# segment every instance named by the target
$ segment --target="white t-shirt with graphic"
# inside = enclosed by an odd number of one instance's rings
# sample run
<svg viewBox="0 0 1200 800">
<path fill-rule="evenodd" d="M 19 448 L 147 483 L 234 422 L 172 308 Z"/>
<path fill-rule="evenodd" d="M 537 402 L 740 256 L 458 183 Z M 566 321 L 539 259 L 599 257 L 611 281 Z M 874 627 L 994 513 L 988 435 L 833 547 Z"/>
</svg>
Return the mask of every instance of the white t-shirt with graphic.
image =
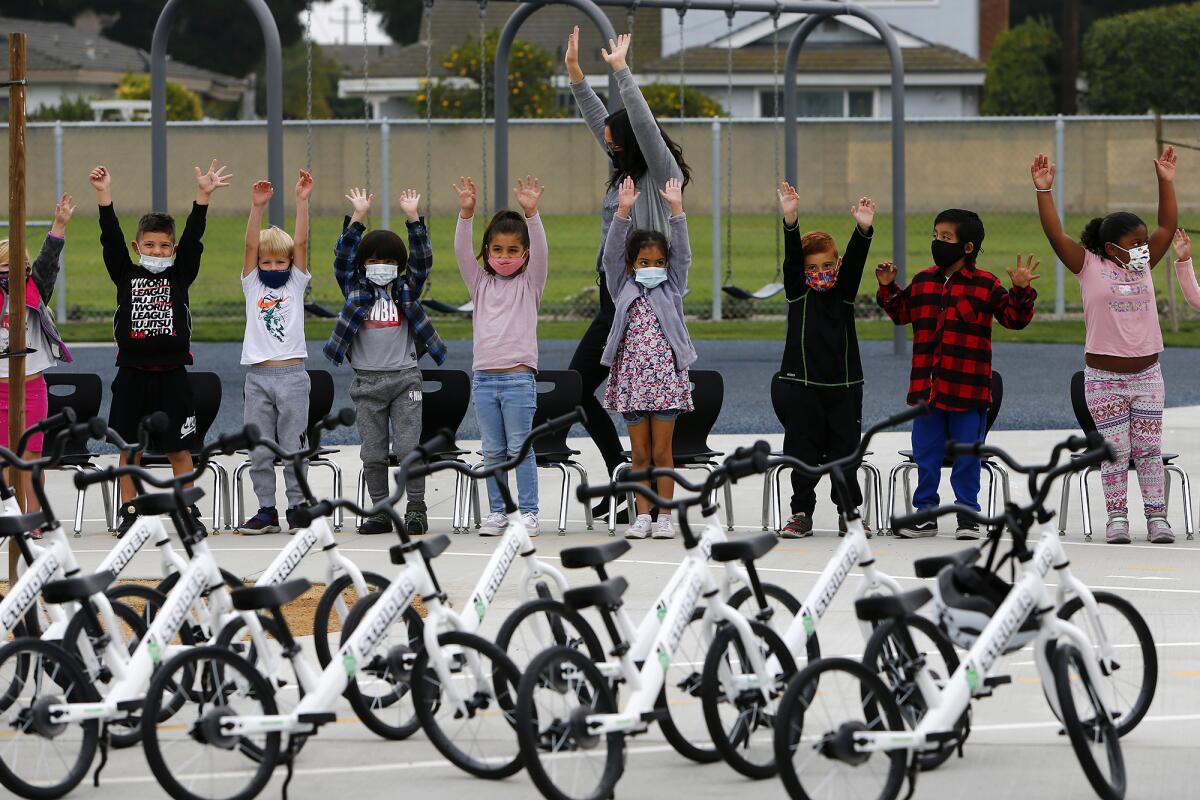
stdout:
<svg viewBox="0 0 1200 800">
<path fill-rule="evenodd" d="M 246 325 L 241 360 L 241 365 L 251 365 L 273 360 L 280 360 L 307 357 L 307 351 L 304 330 L 304 292 L 312 276 L 293 267 L 288 281 L 282 288 L 274 289 L 266 286 L 259 277 L 257 268 L 241 279 L 246 302 Z"/>
</svg>

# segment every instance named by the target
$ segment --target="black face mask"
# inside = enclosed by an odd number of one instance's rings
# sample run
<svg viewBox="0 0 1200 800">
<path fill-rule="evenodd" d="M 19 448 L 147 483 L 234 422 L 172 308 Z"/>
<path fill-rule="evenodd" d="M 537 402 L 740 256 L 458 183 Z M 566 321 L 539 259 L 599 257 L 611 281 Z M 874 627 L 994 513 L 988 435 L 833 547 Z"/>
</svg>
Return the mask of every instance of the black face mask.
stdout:
<svg viewBox="0 0 1200 800">
<path fill-rule="evenodd" d="M 613 171 L 621 171 L 621 166 L 617 152 L 609 149 L 608 154 Z"/>
<path fill-rule="evenodd" d="M 942 269 L 948 268 L 965 257 L 965 243 L 956 243 L 935 239 L 931 245 L 932 258 L 936 266 Z"/>
</svg>

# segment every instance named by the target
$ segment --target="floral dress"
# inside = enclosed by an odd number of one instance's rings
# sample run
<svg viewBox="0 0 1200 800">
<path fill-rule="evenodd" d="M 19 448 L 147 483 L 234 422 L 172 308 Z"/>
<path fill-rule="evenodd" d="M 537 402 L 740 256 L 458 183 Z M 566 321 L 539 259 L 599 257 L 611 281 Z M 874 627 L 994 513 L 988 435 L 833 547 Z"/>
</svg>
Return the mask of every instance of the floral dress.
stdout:
<svg viewBox="0 0 1200 800">
<path fill-rule="evenodd" d="M 647 298 L 642 296 L 635 299 L 630 308 L 626 332 L 616 352 L 604 398 L 604 408 L 618 412 L 639 412 L 672 410 L 689 411 L 693 410 L 688 369 L 677 370 L 673 351 Z"/>
</svg>

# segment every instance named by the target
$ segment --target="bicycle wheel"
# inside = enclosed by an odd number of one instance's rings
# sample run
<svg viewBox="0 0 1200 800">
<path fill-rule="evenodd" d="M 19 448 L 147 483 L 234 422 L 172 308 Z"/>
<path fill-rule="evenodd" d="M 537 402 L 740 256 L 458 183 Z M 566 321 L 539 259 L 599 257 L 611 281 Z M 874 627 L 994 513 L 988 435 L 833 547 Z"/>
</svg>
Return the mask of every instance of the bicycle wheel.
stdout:
<svg viewBox="0 0 1200 800">
<path fill-rule="evenodd" d="M 542 795 L 550 800 L 609 800 L 624 769 L 624 737 L 622 733 L 594 734 L 587 728 L 586 717 L 590 714 L 615 714 L 617 710 L 615 699 L 607 681 L 593 662 L 577 650 L 567 647 L 555 647 L 534 658 L 522 677 L 517 700 L 517 731 L 522 755 L 527 771 Z"/>
<path fill-rule="evenodd" d="M 778 584 L 763 583 L 762 587 L 767 600 L 767 606 L 772 612 L 768 625 L 782 636 L 799 613 L 801 606 L 800 600 Z M 748 618 L 756 619 L 755 614 L 759 610 L 755 603 L 751 587 L 743 586 L 730 596 L 728 604 L 739 611 L 747 601 L 751 601 L 754 612 L 749 609 L 742 611 Z"/>
<path fill-rule="evenodd" d="M 439 654 L 447 674 L 440 677 L 427 649 L 422 648 L 414 661 L 412 688 L 414 703 L 425 733 L 444 756 L 461 769 L 477 777 L 495 779 L 508 777 L 521 770 L 522 762 L 515 730 L 515 706 L 520 673 L 498 646 L 476 635 L 462 632 L 447 632 L 438 636 Z"/>
<path fill-rule="evenodd" d="M 343 574 L 330 583 L 322 594 L 315 609 L 313 621 L 313 645 L 322 669 L 328 665 L 335 649 L 333 642 L 338 640 L 335 635 L 344 628 L 351 610 L 361 598 L 349 574 Z M 371 594 L 379 593 L 388 586 L 391 581 L 375 572 L 362 572 L 363 578 Z"/>
<path fill-rule="evenodd" d="M 703 711 L 709 734 L 715 747 L 734 770 L 750 778 L 761 779 L 776 775 L 773 735 L 779 702 L 796 668 L 794 660 L 778 634 L 761 623 L 751 622 L 752 642 L 744 642 L 734 626 L 726 623 L 719 626 L 705 658 L 701 689 Z M 761 686 L 749 655 L 748 646 L 755 647 L 771 672 L 769 686 Z"/>
<path fill-rule="evenodd" d="M 1054 660 L 1054 680 L 1063 722 L 1081 766 L 1090 784 L 1102 800 L 1123 800 L 1126 786 L 1126 776 L 1119 736 L 1113 723 L 1110 711 L 1104 707 L 1080 652 L 1073 644 L 1059 643 Z"/>
<path fill-rule="evenodd" d="M 666 739 L 679 754 L 698 763 L 712 763 L 721 760 L 721 754 L 713 745 L 709 734 L 701 700 L 702 672 L 705 658 L 711 643 L 703 634 L 703 608 L 696 608 L 680 639 L 679 643 L 666 666 L 663 685 L 657 700 L 657 707 L 666 713 L 659 719 L 659 726 Z"/>
<path fill-rule="evenodd" d="M 63 646 L 76 660 L 81 669 L 95 687 L 110 683 L 113 676 L 105 661 L 104 647 L 101 640 L 90 636 L 84 628 L 85 615 L 77 611 L 68 624 L 62 640 Z M 133 608 L 120 601 L 110 601 L 120 629 L 114 635 L 103 629 L 103 635 L 119 636 L 121 641 L 125 642 L 129 653 L 133 653 L 146 631 L 144 617 Z M 111 720 L 108 724 L 109 743 L 117 749 L 133 746 L 140 740 L 140 716 L 131 716 L 124 719 Z M 100 621 L 103 628 L 103 616 Z"/>
<path fill-rule="evenodd" d="M 888 689 L 879 678 L 859 663 L 847 658 L 827 658 L 809 665 L 794 676 L 781 703 L 774 738 L 775 758 L 783 782 L 792 800 L 823 800 L 850 797 L 861 799 L 895 800 L 903 783 L 908 750 L 860 753 L 854 749 L 854 735 L 861 732 L 904 732 L 904 723 L 899 708 Z"/>
<path fill-rule="evenodd" d="M 260 660 L 258 649 L 243 617 L 239 615 L 226 624 L 216 638 L 214 645 L 242 656 L 262 674 L 273 687 L 276 705 L 284 715 L 291 712 L 304 695 L 303 689 L 294 677 L 294 673 L 287 669 L 290 662 L 284 652 L 280 631 L 273 617 L 262 614 L 256 614 L 262 628 L 266 645 L 270 651 L 267 658 Z"/>
<path fill-rule="evenodd" d="M 374 651 L 365 663 L 347 665 L 354 671 L 344 696 L 366 727 L 383 738 L 394 740 L 405 739 L 421 728 L 413 702 L 411 684 L 412 664 L 417 652 L 421 647 L 423 623 L 416 611 L 410 607 L 380 637 Z M 343 627 L 341 638 L 343 644 L 381 595 L 376 591 L 355 604 Z"/>
<path fill-rule="evenodd" d="M 1116 669 L 1101 663 L 1101 671 L 1108 680 L 1117 732 L 1121 737 L 1133 730 L 1146 714 L 1155 695 L 1158 673 L 1157 651 L 1148 625 L 1133 605 L 1118 595 L 1103 591 L 1095 591 L 1094 596 L 1099 608 L 1099 617 L 1095 620 L 1085 614 L 1081 620 L 1076 615 L 1084 607 L 1080 597 L 1072 597 L 1059 611 L 1059 617 L 1075 624 L 1087 633 L 1093 642 L 1099 640 L 1093 625 L 1100 624 L 1113 648 Z M 1100 648 L 1094 645 L 1093 650 L 1097 659 L 1101 658 Z"/>
<path fill-rule="evenodd" d="M 495 643 L 522 673 L 536 655 L 554 646 L 565 646 L 580 650 L 596 662 L 604 659 L 604 651 L 599 639 L 591 626 L 579 612 L 552 598 L 536 598 L 522 604 L 506 617 L 495 638 Z"/>
<path fill-rule="evenodd" d="M 93 702 L 99 699 L 72 655 L 56 644 L 36 639 L 28 638 L 11 642 L 0 648 L 0 685 L 7 687 L 5 694 L 6 705 L 0 713 L 0 731 L 5 732 L 0 742 L 0 782 L 10 791 L 22 797 L 43 800 L 60 797 L 75 788 L 85 776 L 96 750 L 98 738 L 98 721 L 60 723 L 50 716 L 51 707 L 61 703 Z"/>
<path fill-rule="evenodd" d="M 867 642 L 862 659 L 863 665 L 880 677 L 891 692 L 909 729 L 913 731 L 924 717 L 930 706 L 917 685 L 917 670 L 922 667 L 940 690 L 958 667 L 959 660 L 953 646 L 934 622 L 914 614 L 903 621 L 917 650 L 911 652 L 898 635 L 899 621 L 887 620 L 878 625 Z M 967 734 L 967 709 L 956 725 L 959 739 L 934 745 L 916 755 L 922 771 L 933 770 L 945 762 Z"/>
<path fill-rule="evenodd" d="M 187 686 L 189 696 L 196 698 L 164 722 L 143 726 L 143 747 L 149 767 L 161 786 L 174 800 L 250 800 L 266 786 L 279 759 L 281 734 L 277 732 L 231 736 L 221 732 L 220 722 L 223 717 L 254 717 L 277 714 L 275 699 L 268 682 L 242 657 L 212 645 L 181 652 L 161 666 L 150 683 L 143 711 L 144 719 L 159 719 L 166 703 L 176 696 L 179 686 Z"/>
</svg>

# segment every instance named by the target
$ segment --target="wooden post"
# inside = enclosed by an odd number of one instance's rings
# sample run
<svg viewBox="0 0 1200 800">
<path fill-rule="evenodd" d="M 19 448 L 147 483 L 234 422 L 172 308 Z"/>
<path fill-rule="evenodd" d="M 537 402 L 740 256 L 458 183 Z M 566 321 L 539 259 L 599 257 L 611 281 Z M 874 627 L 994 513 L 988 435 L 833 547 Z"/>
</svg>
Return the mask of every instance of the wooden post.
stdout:
<svg viewBox="0 0 1200 800">
<path fill-rule="evenodd" d="M 1168 301 L 1168 315 L 1171 333 L 1179 333 L 1179 325 L 1177 301 L 1176 278 L 1169 251 L 1166 256 L 1168 263 L 1165 268 L 1166 274 Z M 1155 110 L 1155 132 L 1156 142 L 1155 157 L 1162 153 L 1164 143 L 1161 112 Z"/>
<path fill-rule="evenodd" d="M 26 317 L 24 271 L 25 237 L 25 184 L 26 128 L 25 124 L 26 35 L 22 33 L 9 33 L 9 241 L 10 287 L 8 307 L 9 345 L 10 352 L 17 354 L 8 360 L 9 374 L 9 402 L 8 435 L 10 447 L 15 448 L 25 427 L 25 381 Z M 9 580 L 16 581 L 16 566 L 19 550 L 10 539 L 9 554 Z M 10 471 L 10 485 L 19 490 L 19 477 L 15 469 Z M 24 510 L 24 495 L 18 490 L 18 498 Z"/>
</svg>

